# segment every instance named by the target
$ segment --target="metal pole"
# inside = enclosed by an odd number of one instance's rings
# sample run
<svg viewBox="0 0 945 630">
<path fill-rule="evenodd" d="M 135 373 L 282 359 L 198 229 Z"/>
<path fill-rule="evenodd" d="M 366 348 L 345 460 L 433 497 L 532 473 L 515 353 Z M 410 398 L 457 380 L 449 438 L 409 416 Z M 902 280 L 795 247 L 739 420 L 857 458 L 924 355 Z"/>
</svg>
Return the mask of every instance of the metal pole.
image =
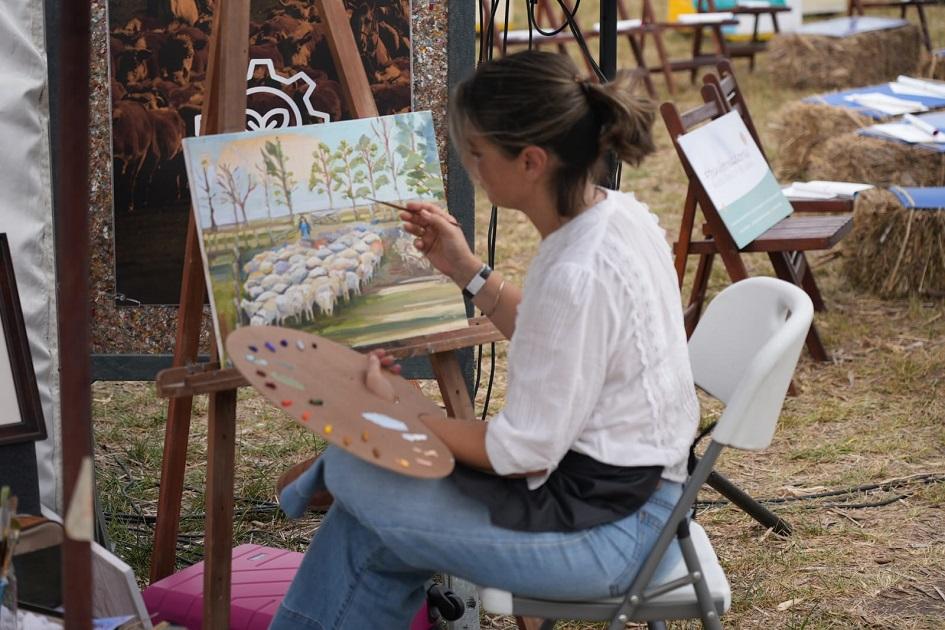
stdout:
<svg viewBox="0 0 945 630">
<path fill-rule="evenodd" d="M 607 80 L 612 80 L 616 76 L 617 66 L 617 11 L 616 0 L 602 0 L 600 6 L 600 21 L 601 29 L 599 43 L 599 65 Z"/>
</svg>

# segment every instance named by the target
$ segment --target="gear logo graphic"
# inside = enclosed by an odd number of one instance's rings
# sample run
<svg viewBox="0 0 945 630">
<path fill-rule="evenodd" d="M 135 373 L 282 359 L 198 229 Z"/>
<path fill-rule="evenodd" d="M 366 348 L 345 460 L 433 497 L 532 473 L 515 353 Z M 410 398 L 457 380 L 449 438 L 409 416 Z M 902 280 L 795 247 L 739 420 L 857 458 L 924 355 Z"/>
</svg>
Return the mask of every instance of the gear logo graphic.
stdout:
<svg viewBox="0 0 945 630">
<path fill-rule="evenodd" d="M 282 106 L 271 108 L 264 112 L 259 112 L 253 109 L 247 108 L 247 130 L 274 129 L 301 126 L 305 121 L 297 103 L 283 90 L 264 85 L 247 88 L 247 97 L 257 94 L 267 94 L 281 101 Z M 301 99 L 309 116 L 319 119 L 323 122 L 330 122 L 330 115 L 315 109 L 310 100 L 317 86 L 315 81 L 305 73 L 299 72 L 287 79 L 276 72 L 271 59 L 251 59 L 247 71 L 247 80 L 252 79 L 257 67 L 265 68 L 269 78 L 278 83 L 287 86 L 295 86 L 299 80 L 306 86 Z M 201 132 L 201 115 L 196 115 L 195 120 L 195 135 L 199 136 Z"/>
</svg>

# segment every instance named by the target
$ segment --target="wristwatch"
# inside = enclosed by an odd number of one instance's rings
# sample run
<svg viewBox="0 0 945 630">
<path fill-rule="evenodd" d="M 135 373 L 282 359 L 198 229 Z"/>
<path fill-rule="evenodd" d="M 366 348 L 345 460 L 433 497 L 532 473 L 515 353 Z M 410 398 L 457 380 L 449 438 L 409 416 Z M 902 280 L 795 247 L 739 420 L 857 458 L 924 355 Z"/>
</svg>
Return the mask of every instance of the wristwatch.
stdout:
<svg viewBox="0 0 945 630">
<path fill-rule="evenodd" d="M 485 284 L 487 279 L 492 272 L 492 268 L 487 264 L 483 264 L 479 271 L 475 274 L 469 282 L 464 288 L 462 292 L 466 298 L 471 299 L 478 293 Z"/>
</svg>

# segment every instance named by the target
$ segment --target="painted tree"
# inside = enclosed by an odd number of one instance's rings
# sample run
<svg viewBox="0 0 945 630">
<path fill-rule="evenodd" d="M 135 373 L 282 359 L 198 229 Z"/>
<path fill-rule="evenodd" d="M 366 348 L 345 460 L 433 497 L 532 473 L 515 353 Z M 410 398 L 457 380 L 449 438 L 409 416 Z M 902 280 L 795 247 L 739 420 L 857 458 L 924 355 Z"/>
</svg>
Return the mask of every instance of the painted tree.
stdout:
<svg viewBox="0 0 945 630">
<path fill-rule="evenodd" d="M 422 124 L 415 126 L 411 117 L 405 115 L 395 117 L 395 136 L 397 143 L 397 151 L 402 159 L 402 170 L 408 186 L 419 198 L 441 197 L 444 193 L 443 183 L 438 162 L 435 158 L 434 145 L 435 139 L 428 137 L 426 126 Z"/>
<path fill-rule="evenodd" d="M 256 184 L 252 176 L 242 177 L 238 167 L 234 168 L 222 162 L 217 165 L 217 182 L 221 190 L 221 196 L 232 205 L 235 229 L 232 250 L 232 273 L 234 285 L 233 300 L 235 311 L 238 318 L 241 311 L 242 288 L 241 277 L 242 262 L 240 244 L 241 229 L 238 215 L 242 214 L 244 224 L 248 224 L 246 212 L 246 203 Z M 258 234 L 255 241 L 258 248 Z"/>
<path fill-rule="evenodd" d="M 256 169 L 263 187 L 267 217 L 267 221 L 266 226 L 270 242 L 270 246 L 274 245 L 274 237 L 272 229 L 273 224 L 270 192 L 271 178 L 265 166 L 257 165 Z M 265 154 L 263 156 L 265 160 Z"/>
<path fill-rule="evenodd" d="M 292 223 L 294 223 L 294 209 L 292 201 L 292 192 L 297 185 L 293 172 L 289 170 L 288 159 L 283 150 L 280 139 L 276 137 L 275 141 L 266 141 L 261 151 L 267 175 L 277 184 L 274 191 L 276 200 L 288 208 Z"/>
<path fill-rule="evenodd" d="M 209 160 L 205 158 L 201 160 L 202 180 L 199 184 L 209 208 L 210 218 L 210 231 L 216 231 L 217 227 L 215 216 L 215 209 L 213 204 L 214 194 L 209 179 L 208 171 L 209 167 Z"/>
<path fill-rule="evenodd" d="M 329 201 L 329 206 L 334 210 L 334 203 L 332 191 L 335 178 L 335 165 L 336 157 L 329 146 L 325 142 L 320 142 L 312 153 L 313 161 L 311 168 L 308 186 L 309 190 L 313 190 L 321 194 L 327 194 Z"/>
<path fill-rule="evenodd" d="M 394 137 L 394 123 L 392 117 L 383 117 L 375 119 L 372 123 L 372 131 L 378 140 L 382 154 L 385 160 L 385 164 L 387 171 L 391 176 L 391 181 L 394 187 L 396 195 L 399 200 L 403 200 L 403 195 L 400 188 L 399 181 L 401 172 L 398 157 L 396 151 L 396 141 Z"/>
<path fill-rule="evenodd" d="M 356 194 L 361 197 L 378 197 L 378 189 L 390 183 L 388 176 L 383 172 L 387 164 L 387 157 L 380 152 L 380 147 L 365 134 L 359 138 L 355 148 L 357 155 L 354 162 L 366 170 L 368 186 L 361 187 Z M 371 219 L 375 219 L 375 204 L 371 203 Z"/>
<path fill-rule="evenodd" d="M 246 212 L 246 204 L 250 195 L 257 185 L 252 175 L 241 176 L 239 167 L 234 168 L 225 163 L 220 162 L 217 167 L 217 182 L 221 190 L 221 195 L 233 206 L 234 222 L 237 227 L 237 235 L 240 231 L 239 215 L 242 215 L 244 226 L 248 226 L 248 218 Z M 255 244 L 258 248 L 258 236 Z"/>
<path fill-rule="evenodd" d="M 354 147 L 345 140 L 341 140 L 334 155 L 337 166 L 333 171 L 335 190 L 339 192 L 350 201 L 355 222 L 360 219 L 356 205 L 358 186 L 366 181 L 366 176 L 363 170 L 355 163 L 358 156 Z"/>
</svg>

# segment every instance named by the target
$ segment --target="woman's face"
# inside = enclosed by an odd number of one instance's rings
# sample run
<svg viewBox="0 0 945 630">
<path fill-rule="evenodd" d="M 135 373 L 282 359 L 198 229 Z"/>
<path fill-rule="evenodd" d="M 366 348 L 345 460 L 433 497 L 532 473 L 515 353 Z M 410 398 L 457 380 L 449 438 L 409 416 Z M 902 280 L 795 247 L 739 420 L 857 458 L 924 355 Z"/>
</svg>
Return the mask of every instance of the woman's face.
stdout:
<svg viewBox="0 0 945 630">
<path fill-rule="evenodd" d="M 522 183 L 517 176 L 520 166 L 518 158 L 511 158 L 495 144 L 480 134 L 471 132 L 466 139 L 466 146 L 463 152 L 463 162 L 473 181 L 479 184 L 486 193 L 491 203 L 505 208 L 520 208 L 518 201 L 522 196 Z"/>
</svg>

